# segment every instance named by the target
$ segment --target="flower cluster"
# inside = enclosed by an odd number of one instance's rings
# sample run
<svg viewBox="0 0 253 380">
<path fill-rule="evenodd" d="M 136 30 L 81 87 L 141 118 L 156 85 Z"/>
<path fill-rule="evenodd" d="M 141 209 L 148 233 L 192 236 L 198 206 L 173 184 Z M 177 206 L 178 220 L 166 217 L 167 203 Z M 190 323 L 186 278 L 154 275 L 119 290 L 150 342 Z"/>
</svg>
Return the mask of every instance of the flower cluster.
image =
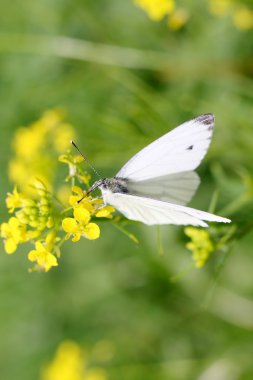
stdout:
<svg viewBox="0 0 253 380">
<path fill-rule="evenodd" d="M 89 196 L 85 197 L 86 192 L 80 187 L 75 185 L 76 181 L 83 187 L 87 189 L 89 185 L 90 177 L 83 169 L 81 165 L 83 160 L 82 156 L 75 156 L 70 152 L 61 154 L 58 161 L 68 165 L 69 173 L 65 181 L 70 183 L 67 187 L 67 197 L 63 189 L 53 189 L 53 177 L 47 170 L 47 166 L 54 168 L 57 162 L 56 157 L 66 146 L 66 140 L 73 136 L 72 127 L 60 121 L 57 111 L 48 111 L 39 121 L 26 128 L 19 129 L 14 139 L 14 147 L 16 156 L 12 161 L 10 167 L 19 167 L 20 171 L 13 192 L 7 194 L 6 205 L 11 216 L 7 222 L 3 222 L 0 226 L 0 235 L 3 239 L 6 253 L 11 254 L 15 252 L 20 244 L 29 243 L 33 244 L 33 249 L 28 252 L 28 260 L 36 264 L 31 270 L 49 271 L 52 267 L 57 266 L 60 255 L 60 248 L 66 239 L 72 237 L 72 241 L 76 242 L 82 237 L 92 240 L 99 238 L 100 234 L 100 229 L 96 221 L 102 218 L 111 219 L 114 208 L 110 206 L 104 206 L 102 200 Z M 40 162 L 41 168 L 45 168 L 44 172 L 35 167 L 33 160 L 37 158 Z M 63 132 L 61 137 L 58 128 Z M 10 170 L 11 178 L 14 172 Z M 29 143 L 31 147 L 31 152 L 28 148 Z"/>
<path fill-rule="evenodd" d="M 148 16 L 153 20 L 158 21 L 162 20 L 164 17 L 168 17 L 168 25 L 170 29 L 175 30 L 181 29 L 187 21 L 189 16 L 188 11 L 184 8 L 180 8 L 176 7 L 175 0 L 134 0 L 135 4 L 147 12 Z"/>
<path fill-rule="evenodd" d="M 1 224 L 0 228 L 1 236 L 4 240 L 5 251 L 9 254 L 11 254 L 15 252 L 19 244 L 34 241 L 36 249 L 28 253 L 29 260 L 37 263 L 39 269 L 47 271 L 53 266 L 57 266 L 57 258 L 50 251 L 58 239 L 56 237 L 55 230 L 57 227 L 57 217 L 54 209 L 52 205 L 52 201 L 51 196 L 43 183 L 37 180 L 34 183 L 33 189 L 34 193 L 34 199 L 18 192 L 16 186 L 12 192 L 7 194 L 6 204 L 9 212 L 13 214 L 9 221 Z M 59 255 L 59 252 L 55 246 L 54 253 Z"/>
<path fill-rule="evenodd" d="M 175 0 L 134 0 L 135 4 L 144 10 L 152 20 L 159 21 L 163 19 L 164 17 L 168 17 L 168 24 L 169 28 L 175 31 L 181 29 L 185 25 L 189 18 L 190 14 L 188 10 L 184 7 L 177 7 Z M 237 29 L 242 30 L 248 30 L 253 28 L 253 10 L 248 6 L 237 1 L 233 0 L 209 0 L 209 9 L 210 13 L 218 17 L 223 16 L 229 16 L 232 20 Z"/>
<path fill-rule="evenodd" d="M 78 344 L 72 341 L 63 341 L 58 348 L 54 358 L 51 363 L 48 364 L 46 368 L 44 368 L 41 374 L 41 380 L 107 380 L 106 372 L 102 369 L 97 367 L 88 367 L 89 357 L 81 348 Z"/>
<path fill-rule="evenodd" d="M 0 230 L 1 236 L 4 240 L 5 251 L 10 254 L 15 252 L 19 244 L 30 242 L 35 245 L 35 249 L 28 252 L 28 259 L 36 264 L 34 269 L 46 271 L 50 270 L 53 266 L 57 266 L 60 255 L 60 247 L 65 240 L 72 236 L 72 241 L 76 242 L 82 237 L 92 240 L 98 239 L 100 232 L 99 226 L 90 220 L 100 218 L 112 218 L 113 207 L 109 206 L 104 206 L 100 199 L 93 199 L 89 196 L 78 202 L 84 195 L 83 190 L 77 186 L 73 186 L 72 193 L 69 198 L 69 204 L 71 207 L 64 208 L 59 204 L 53 202 L 53 197 L 47 190 L 44 184 L 37 180 L 33 186 L 34 192 L 34 199 L 31 195 L 28 197 L 18 192 L 16 187 L 12 193 L 8 193 L 6 203 L 9 212 L 14 214 L 7 223 L 2 223 Z M 61 230 L 66 232 L 65 238 L 59 236 Z M 73 213 L 73 217 L 64 217 L 65 214 Z"/>
<path fill-rule="evenodd" d="M 185 234 L 192 240 L 186 244 L 186 248 L 192 251 L 193 259 L 195 262 L 196 267 L 199 268 L 203 267 L 208 259 L 215 248 L 208 231 L 199 228 L 193 227 L 189 227 L 185 228 Z"/>
<path fill-rule="evenodd" d="M 74 129 L 71 125 L 64 122 L 62 112 L 55 110 L 51 110 L 44 113 L 40 119 L 27 127 L 20 127 L 16 132 L 13 141 L 14 156 L 9 163 L 9 168 L 8 172 L 10 180 L 15 183 L 22 192 L 31 193 L 31 189 L 30 184 L 35 178 L 39 178 L 47 187 L 51 188 L 57 162 L 56 158 L 59 154 L 64 153 L 69 146 L 69 141 L 75 137 Z"/>
<path fill-rule="evenodd" d="M 233 0 L 209 0 L 209 9 L 212 14 L 216 16 L 223 17 L 227 16 L 231 18 L 236 28 L 243 31 L 248 30 L 253 28 L 253 10 L 248 6 L 237 1 Z"/>
<path fill-rule="evenodd" d="M 84 194 L 82 189 L 76 185 L 72 189 L 73 195 L 70 196 L 69 202 L 73 209 L 73 217 L 67 217 L 63 219 L 62 224 L 62 228 L 67 234 L 65 238 L 66 240 L 72 236 L 72 241 L 75 242 L 79 240 L 81 236 L 91 240 L 97 239 L 100 234 L 100 230 L 97 224 L 90 222 L 92 217 L 100 218 L 102 217 L 111 219 L 112 217 L 111 213 L 115 211 L 112 206 L 103 206 L 103 202 L 99 199 L 93 199 L 89 196 L 84 198 Z M 84 199 L 80 202 L 78 201 L 83 198 Z"/>
</svg>

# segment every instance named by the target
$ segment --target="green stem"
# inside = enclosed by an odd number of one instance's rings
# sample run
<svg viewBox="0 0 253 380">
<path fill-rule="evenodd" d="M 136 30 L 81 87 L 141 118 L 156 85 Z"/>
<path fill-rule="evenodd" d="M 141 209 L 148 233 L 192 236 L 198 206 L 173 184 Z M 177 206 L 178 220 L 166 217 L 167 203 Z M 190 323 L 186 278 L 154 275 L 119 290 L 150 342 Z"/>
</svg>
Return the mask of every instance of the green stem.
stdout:
<svg viewBox="0 0 253 380">
<path fill-rule="evenodd" d="M 123 226 L 117 223 L 112 223 L 113 226 L 119 230 L 129 238 L 137 245 L 139 244 L 139 242 L 137 238 L 136 239 L 135 235 L 126 230 Z"/>
<path fill-rule="evenodd" d="M 91 42 L 91 41 L 77 39 L 64 36 L 52 36 L 48 37 L 42 36 L 15 34 L 8 34 L 0 33 L 0 51 L 17 53 L 17 52 L 47 56 L 55 56 L 63 58 L 74 59 L 84 61 L 95 62 L 101 64 L 131 68 L 158 69 L 167 67 L 169 64 L 170 55 L 166 52 L 162 52 L 149 50 L 145 50 Z"/>
</svg>

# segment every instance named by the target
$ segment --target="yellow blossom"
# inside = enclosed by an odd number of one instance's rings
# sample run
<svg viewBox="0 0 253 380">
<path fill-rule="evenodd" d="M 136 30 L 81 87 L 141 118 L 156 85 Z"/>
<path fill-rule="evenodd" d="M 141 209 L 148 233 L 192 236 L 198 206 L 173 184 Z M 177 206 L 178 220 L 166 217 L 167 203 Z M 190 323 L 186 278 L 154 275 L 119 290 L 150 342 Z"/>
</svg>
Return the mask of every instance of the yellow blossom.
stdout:
<svg viewBox="0 0 253 380">
<path fill-rule="evenodd" d="M 78 186 L 72 186 L 72 194 L 69 198 L 69 204 L 73 207 L 77 206 L 78 205 L 78 201 L 83 198 L 84 194 L 84 191 Z M 86 199 L 85 197 L 84 199 Z"/>
<path fill-rule="evenodd" d="M 62 224 L 63 230 L 68 233 L 67 234 L 66 238 L 68 239 L 72 234 L 73 236 L 72 241 L 76 242 L 77 241 L 79 240 L 81 236 L 83 236 L 88 239 L 93 240 L 98 238 L 100 234 L 100 231 L 98 225 L 94 223 L 89 223 L 90 218 L 90 214 L 86 208 L 82 207 L 77 207 L 79 208 L 74 209 L 74 218 L 67 218 L 63 219 Z"/>
<path fill-rule="evenodd" d="M 75 156 L 73 156 L 73 155 L 69 153 L 67 154 L 60 155 L 58 159 L 59 161 L 60 162 L 68 164 L 75 165 L 84 161 L 83 157 L 79 155 Z"/>
<path fill-rule="evenodd" d="M 50 364 L 43 370 L 41 379 L 44 380 L 106 380 L 106 376 L 105 371 L 98 368 L 87 368 L 87 358 L 84 352 L 78 344 L 74 342 L 70 341 L 66 341 L 61 343 L 57 350 L 54 358 Z"/>
<path fill-rule="evenodd" d="M 180 29 L 185 25 L 188 20 L 189 16 L 189 14 L 185 9 L 181 8 L 180 9 L 176 9 L 171 15 L 169 18 L 168 23 L 168 25 L 170 29 L 175 31 Z"/>
<path fill-rule="evenodd" d="M 71 152 L 69 152 L 66 154 L 60 155 L 58 159 L 60 162 L 68 164 L 69 168 L 69 175 L 65 178 L 66 182 L 70 181 L 71 179 L 75 177 L 77 178 L 79 182 L 83 183 L 88 186 L 91 177 L 81 168 L 79 164 L 83 162 L 84 158 L 80 155 L 73 156 Z"/>
<path fill-rule="evenodd" d="M 36 201 L 32 199 L 25 196 L 20 196 L 14 188 L 13 194 L 8 194 L 7 201 L 7 206 L 12 207 L 19 208 L 19 210 L 15 211 L 15 217 L 19 220 L 20 224 L 22 224 L 41 232 L 46 228 L 52 228 L 54 224 L 54 220 L 50 196 L 43 182 L 36 180 L 33 187 L 36 193 L 32 195 L 37 197 Z M 28 232 L 32 232 L 29 228 Z"/>
<path fill-rule="evenodd" d="M 50 365 L 43 371 L 42 378 L 44 380 L 83 380 L 82 374 L 83 366 L 82 356 L 82 352 L 79 346 L 75 342 L 66 341 L 61 344 L 58 349 L 54 359 Z"/>
<path fill-rule="evenodd" d="M 62 122 L 63 116 L 64 118 L 63 112 L 58 109 L 52 109 L 44 112 L 42 116 L 35 124 L 42 129 L 45 129 L 47 132 L 56 128 L 56 127 L 60 127 L 61 129 Z"/>
<path fill-rule="evenodd" d="M 54 266 L 57 266 L 58 264 L 56 257 L 51 253 L 50 253 L 44 245 L 39 241 L 35 243 L 35 250 L 30 251 L 28 255 L 28 259 L 32 262 L 37 262 L 39 269 L 41 269 L 47 272 L 48 271 Z"/>
<path fill-rule="evenodd" d="M 214 246 L 207 231 L 197 228 L 192 227 L 188 227 L 186 228 L 185 229 L 185 234 L 192 239 L 191 240 L 191 241 L 186 244 L 186 248 L 192 251 L 193 257 L 196 267 L 200 268 L 204 266 L 210 255 L 214 250 Z"/>
<path fill-rule="evenodd" d="M 111 213 L 115 211 L 115 209 L 111 206 L 106 206 L 102 208 L 97 211 L 95 215 L 97 216 L 95 217 L 99 217 L 112 218 L 112 217 Z"/>
<path fill-rule="evenodd" d="M 25 242 L 27 239 L 25 226 L 21 225 L 18 219 L 14 217 L 11 217 L 8 222 L 9 223 L 2 223 L 1 226 L 1 236 L 4 240 L 5 251 L 9 254 L 13 253 L 17 249 L 17 245 L 20 243 Z"/>
<path fill-rule="evenodd" d="M 7 193 L 6 204 L 7 208 L 8 208 L 10 213 L 14 213 L 12 212 L 17 208 L 18 208 L 22 207 L 23 201 L 24 200 L 23 196 L 19 193 L 18 192 L 16 186 L 13 191 L 13 193 Z"/>
<path fill-rule="evenodd" d="M 9 177 L 13 182 L 17 183 L 20 189 L 25 193 L 30 194 L 30 181 L 37 177 L 38 177 L 44 181 L 49 189 L 54 175 L 54 169 L 56 162 L 55 158 L 58 154 L 63 152 L 69 144 L 69 140 L 74 137 L 74 131 L 72 126 L 63 122 L 61 113 L 55 110 L 51 110 L 44 113 L 40 119 L 27 127 L 18 128 L 13 139 L 13 149 L 15 154 L 9 164 Z"/>
<path fill-rule="evenodd" d="M 45 132 L 46 131 L 42 128 L 38 128 L 38 126 L 33 124 L 30 128 L 22 127 L 17 130 L 13 141 L 13 147 L 17 156 L 24 159 L 28 159 L 29 160 L 31 156 L 34 156 L 42 146 L 44 142 Z"/>
<path fill-rule="evenodd" d="M 73 128 L 70 124 L 64 123 L 62 123 L 60 128 L 55 129 L 54 131 L 54 135 L 53 142 L 55 150 L 59 153 L 61 153 L 65 151 L 69 148 L 70 141 L 74 138 L 74 133 Z"/>
<path fill-rule="evenodd" d="M 134 0 L 135 4 L 145 10 L 148 14 L 151 19 L 156 20 L 160 20 L 165 16 L 172 13 L 175 7 L 175 1 L 173 0 Z"/>
<path fill-rule="evenodd" d="M 233 5 L 232 0 L 209 0 L 209 7 L 210 13 L 211 13 L 216 16 L 223 16 L 227 14 L 232 7 Z"/>
<path fill-rule="evenodd" d="M 82 156 L 79 155 L 75 156 L 69 153 L 70 154 L 66 154 L 59 156 L 58 160 L 63 163 L 64 163 L 68 164 L 69 168 L 69 179 L 77 174 L 77 164 L 81 163 L 84 160 Z"/>
<path fill-rule="evenodd" d="M 99 238 L 100 234 L 100 230 L 98 225 L 94 223 L 88 223 L 85 227 L 83 231 L 83 235 L 88 239 L 90 240 L 94 240 L 98 238 Z"/>
<path fill-rule="evenodd" d="M 91 213 L 95 210 L 94 207 L 91 196 L 85 197 L 83 199 L 83 197 L 85 193 L 79 186 L 73 186 L 72 189 L 72 193 L 73 193 L 69 198 L 69 203 L 72 207 L 76 208 L 81 207 L 85 208 Z M 82 199 L 82 200 L 79 204 L 80 199 Z"/>
<path fill-rule="evenodd" d="M 253 11 L 247 7 L 243 6 L 245 7 L 241 7 L 235 11 L 233 17 L 235 26 L 240 30 L 248 30 L 253 28 Z"/>
<path fill-rule="evenodd" d="M 87 209 L 81 206 L 75 209 L 74 210 L 74 216 L 76 220 L 84 225 L 88 224 L 88 223 L 90 219 L 90 214 Z"/>
<path fill-rule="evenodd" d="M 72 193 L 74 194 L 69 197 L 69 203 L 72 207 L 76 208 L 81 207 L 86 209 L 91 214 L 95 214 L 96 217 L 99 217 L 112 218 L 112 217 L 111 213 L 115 211 L 115 209 L 111 206 L 104 206 L 103 208 L 103 200 L 101 199 L 94 199 L 93 200 L 91 196 L 84 197 L 84 192 L 81 188 L 77 186 L 72 186 Z M 80 199 L 82 199 L 83 200 L 79 203 Z"/>
<path fill-rule="evenodd" d="M 11 181 L 17 184 L 20 189 L 25 193 L 31 195 L 32 191 L 30 185 L 34 178 L 39 176 L 39 177 L 50 189 L 50 184 L 53 173 L 53 167 L 52 162 L 49 157 L 43 154 L 43 160 L 39 155 L 28 161 L 26 161 L 18 157 L 12 159 L 9 163 L 8 170 L 8 174 Z"/>
<path fill-rule="evenodd" d="M 46 250 L 51 252 L 54 248 L 54 251 L 56 251 L 57 256 L 60 257 L 60 251 L 55 244 L 59 241 L 60 241 L 60 238 L 56 236 L 56 231 L 52 230 L 53 231 L 50 231 L 46 237 L 45 242 L 45 244 Z"/>
</svg>

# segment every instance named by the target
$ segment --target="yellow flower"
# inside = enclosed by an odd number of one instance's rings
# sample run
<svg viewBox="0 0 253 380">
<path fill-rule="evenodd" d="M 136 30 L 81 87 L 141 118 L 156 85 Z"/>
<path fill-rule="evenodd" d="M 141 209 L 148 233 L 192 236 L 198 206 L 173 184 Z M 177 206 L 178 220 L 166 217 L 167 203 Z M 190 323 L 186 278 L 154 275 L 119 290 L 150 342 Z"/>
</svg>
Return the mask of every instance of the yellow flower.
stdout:
<svg viewBox="0 0 253 380">
<path fill-rule="evenodd" d="M 41 269 L 47 272 L 54 266 L 58 266 L 58 263 L 56 258 L 53 254 L 49 252 L 45 246 L 39 241 L 37 241 L 35 245 L 35 250 L 30 251 L 28 255 L 28 259 L 32 262 L 37 262 L 39 269 Z"/>
<path fill-rule="evenodd" d="M 72 341 L 63 341 L 58 348 L 54 358 L 50 364 L 43 370 L 42 375 L 42 380 L 106 380 L 106 376 L 105 371 L 97 368 L 87 368 L 87 357 L 84 356 L 84 352 L 78 344 Z"/>
<path fill-rule="evenodd" d="M 115 209 L 111 206 L 106 206 L 102 207 L 100 206 L 104 204 L 102 199 L 92 199 L 92 197 L 91 196 L 83 197 L 85 193 L 81 188 L 77 186 L 73 186 L 72 188 L 72 192 L 74 195 L 69 196 L 69 203 L 72 207 L 76 208 L 80 207 L 84 208 L 89 211 L 90 214 L 95 214 L 96 217 L 101 217 L 112 218 L 112 217 L 111 213 L 115 211 Z M 78 201 L 83 198 L 84 199 L 79 203 L 78 202 Z"/>
<path fill-rule="evenodd" d="M 175 31 L 180 29 L 185 25 L 188 20 L 189 16 L 189 14 L 185 9 L 181 8 L 182 9 L 176 9 L 175 12 L 173 12 L 169 18 L 168 23 L 168 25 L 170 29 Z"/>
<path fill-rule="evenodd" d="M 97 224 L 93 223 L 89 223 L 90 217 L 90 213 L 86 208 L 82 207 L 77 207 L 79 208 L 74 209 L 74 218 L 67 218 L 63 219 L 62 224 L 63 229 L 67 234 L 66 239 L 73 235 L 72 241 L 75 242 L 79 240 L 81 236 L 83 236 L 88 239 L 93 240 L 98 238 L 100 234 L 100 230 Z"/>
<path fill-rule="evenodd" d="M 92 198 L 89 196 L 84 198 L 83 197 L 85 193 L 81 188 L 77 186 L 73 186 L 72 189 L 72 193 L 73 193 L 69 198 L 69 203 L 72 207 L 76 208 L 81 207 L 85 208 L 91 213 L 95 210 L 92 202 Z M 79 203 L 78 202 L 83 198 L 83 200 Z"/>
<path fill-rule="evenodd" d="M 69 198 L 69 204 L 73 207 L 77 206 L 79 200 L 83 198 L 84 194 L 84 191 L 78 186 L 72 186 L 72 194 Z"/>
<path fill-rule="evenodd" d="M 18 129 L 16 132 L 13 142 L 13 147 L 15 151 L 17 156 L 21 158 L 30 160 L 30 157 L 36 155 L 39 150 L 43 146 L 45 134 L 45 130 L 41 128 L 38 128 L 37 125 L 33 125 L 28 128 L 24 127 Z"/>
<path fill-rule="evenodd" d="M 60 127 L 60 128 L 55 129 L 53 138 L 53 142 L 55 150 L 59 153 L 61 153 L 65 151 L 69 148 L 70 142 L 75 137 L 73 128 L 70 124 L 64 123 L 62 123 Z"/>
<path fill-rule="evenodd" d="M 55 250 L 58 257 L 60 257 L 60 251 L 58 247 L 54 244 L 61 240 L 60 238 L 56 236 L 56 231 L 52 230 L 54 231 L 50 231 L 46 237 L 45 242 L 45 244 L 46 250 L 50 252 L 51 251 L 54 249 Z"/>
<path fill-rule="evenodd" d="M 151 19 L 156 20 L 160 20 L 165 16 L 172 13 L 175 7 L 175 1 L 173 0 L 134 0 L 135 4 L 145 10 L 148 14 Z"/>
<path fill-rule="evenodd" d="M 18 244 L 26 241 L 27 239 L 25 226 L 21 225 L 18 219 L 14 217 L 11 217 L 8 222 L 9 223 L 2 223 L 1 226 L 1 236 L 4 240 L 4 244 L 6 253 L 10 254 L 15 252 L 16 249 Z"/>
<path fill-rule="evenodd" d="M 191 227 L 187 227 L 184 231 L 187 236 L 191 238 L 191 242 L 186 243 L 186 248 L 192 251 L 193 257 L 196 267 L 200 268 L 204 266 L 210 255 L 214 250 L 214 246 L 211 240 L 208 232 L 198 228 Z"/>
<path fill-rule="evenodd" d="M 222 16 L 226 15 L 230 11 L 233 6 L 232 0 L 209 0 L 209 7 L 210 13 L 211 13 L 216 16 Z"/>
<path fill-rule="evenodd" d="M 54 166 L 50 158 L 43 154 L 37 154 L 39 155 L 28 161 L 22 159 L 24 158 L 17 157 L 10 160 L 8 168 L 8 174 L 11 181 L 17 184 L 20 189 L 27 195 L 32 195 L 32 189 L 30 185 L 34 178 L 39 177 L 50 189 L 50 184 Z"/>
<path fill-rule="evenodd" d="M 115 211 L 115 209 L 111 206 L 106 206 L 102 208 L 97 211 L 95 215 L 97 216 L 95 217 L 99 217 L 112 218 L 112 217 L 111 213 Z"/>
<path fill-rule="evenodd" d="M 85 380 L 82 376 L 83 368 L 82 352 L 79 346 L 75 342 L 67 341 L 62 343 L 59 347 L 57 351 L 54 359 L 50 365 L 43 371 L 42 378 L 44 380 Z"/>
<path fill-rule="evenodd" d="M 18 208 L 22 207 L 23 201 L 23 196 L 19 193 L 18 192 L 16 186 L 13 191 L 13 193 L 7 193 L 6 204 L 7 208 L 8 208 L 10 213 L 14 213 L 12 212 L 17 208 Z"/>
<path fill-rule="evenodd" d="M 20 224 L 26 225 L 28 228 L 32 228 L 38 231 L 42 232 L 46 227 L 49 228 L 53 227 L 54 223 L 53 212 L 51 203 L 51 199 L 45 186 L 42 182 L 37 180 L 34 183 L 33 189 L 36 191 L 37 200 L 31 199 L 25 196 L 20 196 L 14 188 L 13 194 L 8 194 L 7 201 L 7 206 L 12 207 L 11 211 L 15 207 L 19 207 L 19 210 L 15 212 L 15 217 L 19 220 Z M 31 230 L 27 231 L 30 232 Z"/>
<path fill-rule="evenodd" d="M 84 160 L 84 158 L 80 155 L 73 156 L 71 152 L 69 152 L 66 154 L 61 155 L 58 159 L 60 162 L 68 164 L 69 168 L 69 174 L 65 180 L 67 182 L 71 180 L 75 177 L 77 178 L 80 183 L 84 183 L 85 185 L 89 186 L 89 182 L 91 177 L 81 168 L 79 164 L 81 164 Z"/>
<path fill-rule="evenodd" d="M 64 118 L 63 112 L 57 109 L 52 109 L 44 112 L 42 116 L 38 121 L 34 123 L 35 126 L 36 124 L 38 128 L 46 130 L 47 132 L 56 128 L 57 127 L 61 127 L 63 116 Z"/>
<path fill-rule="evenodd" d="M 67 154 L 60 155 L 58 159 L 59 161 L 60 162 L 68 164 L 69 168 L 69 175 L 66 179 L 66 181 L 77 175 L 77 165 L 82 162 L 84 161 L 83 157 L 79 155 L 73 156 L 70 152 Z"/>
<path fill-rule="evenodd" d="M 20 189 L 25 193 L 30 194 L 31 190 L 29 186 L 30 183 L 35 177 L 43 180 L 49 189 L 55 173 L 54 170 L 56 162 L 55 158 L 58 154 L 63 152 L 70 143 L 69 140 L 74 137 L 74 131 L 72 126 L 63 122 L 61 113 L 55 110 L 51 110 L 44 113 L 40 119 L 27 127 L 24 127 L 17 129 L 13 141 L 13 147 L 15 154 L 9 164 L 9 177 L 13 182 L 17 183 Z"/>
<path fill-rule="evenodd" d="M 253 28 L 253 11 L 246 7 L 240 7 L 239 9 L 234 12 L 234 16 L 233 17 L 235 26 L 240 30 L 248 30 Z"/>
</svg>

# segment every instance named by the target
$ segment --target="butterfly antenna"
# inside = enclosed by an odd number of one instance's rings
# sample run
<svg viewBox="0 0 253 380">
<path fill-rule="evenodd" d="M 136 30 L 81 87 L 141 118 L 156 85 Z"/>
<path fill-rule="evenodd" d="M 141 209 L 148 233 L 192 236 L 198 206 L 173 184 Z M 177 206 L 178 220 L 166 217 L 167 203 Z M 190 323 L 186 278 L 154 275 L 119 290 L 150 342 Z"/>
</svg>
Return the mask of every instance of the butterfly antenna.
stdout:
<svg viewBox="0 0 253 380">
<path fill-rule="evenodd" d="M 97 177 L 101 179 L 101 177 L 99 173 L 97 171 L 91 164 L 87 158 L 80 150 L 73 140 L 71 140 L 71 143 L 76 149 L 79 153 L 84 159 L 89 166 L 94 172 L 97 176 Z"/>
</svg>

